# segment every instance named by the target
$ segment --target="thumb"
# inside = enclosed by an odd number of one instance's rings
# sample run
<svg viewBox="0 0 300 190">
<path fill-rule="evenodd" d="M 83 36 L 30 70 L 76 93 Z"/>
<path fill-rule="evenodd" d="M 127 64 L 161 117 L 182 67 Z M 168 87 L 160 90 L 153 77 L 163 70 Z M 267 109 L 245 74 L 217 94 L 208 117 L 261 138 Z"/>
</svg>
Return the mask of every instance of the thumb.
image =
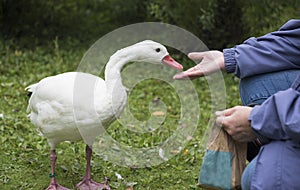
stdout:
<svg viewBox="0 0 300 190">
<path fill-rule="evenodd" d="M 234 108 L 228 108 L 230 109 L 226 109 L 222 111 L 217 111 L 215 112 L 216 116 L 219 116 L 217 117 L 222 116 L 228 116 L 233 114 L 235 110 Z"/>
<path fill-rule="evenodd" d="M 193 60 L 200 60 L 204 58 L 207 54 L 207 52 L 192 52 L 188 54 L 188 57 Z"/>
</svg>

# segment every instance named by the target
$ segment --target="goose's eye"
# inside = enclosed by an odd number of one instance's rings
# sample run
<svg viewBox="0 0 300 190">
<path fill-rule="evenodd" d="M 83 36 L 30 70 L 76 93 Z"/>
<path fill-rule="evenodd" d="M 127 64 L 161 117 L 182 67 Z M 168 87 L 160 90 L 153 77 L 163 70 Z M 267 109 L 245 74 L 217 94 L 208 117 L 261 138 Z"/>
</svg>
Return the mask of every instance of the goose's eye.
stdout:
<svg viewBox="0 0 300 190">
<path fill-rule="evenodd" d="M 161 49 L 160 48 L 156 48 L 155 52 L 156 50 L 156 52 L 160 52 Z"/>
</svg>

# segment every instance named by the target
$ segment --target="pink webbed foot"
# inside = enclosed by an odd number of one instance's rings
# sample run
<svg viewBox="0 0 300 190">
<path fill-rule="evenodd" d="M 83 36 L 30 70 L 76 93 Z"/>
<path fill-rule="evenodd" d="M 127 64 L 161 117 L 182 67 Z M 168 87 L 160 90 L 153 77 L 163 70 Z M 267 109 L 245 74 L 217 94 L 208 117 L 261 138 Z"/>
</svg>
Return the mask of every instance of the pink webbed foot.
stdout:
<svg viewBox="0 0 300 190">
<path fill-rule="evenodd" d="M 105 182 L 101 183 L 94 182 L 92 179 L 88 179 L 84 178 L 83 180 L 76 185 L 76 189 L 77 188 L 81 190 L 110 190 L 110 188 L 107 179 Z"/>
<path fill-rule="evenodd" d="M 57 184 L 50 184 L 48 188 L 45 190 L 71 190 L 69 189 L 64 187 L 56 183 Z"/>
</svg>

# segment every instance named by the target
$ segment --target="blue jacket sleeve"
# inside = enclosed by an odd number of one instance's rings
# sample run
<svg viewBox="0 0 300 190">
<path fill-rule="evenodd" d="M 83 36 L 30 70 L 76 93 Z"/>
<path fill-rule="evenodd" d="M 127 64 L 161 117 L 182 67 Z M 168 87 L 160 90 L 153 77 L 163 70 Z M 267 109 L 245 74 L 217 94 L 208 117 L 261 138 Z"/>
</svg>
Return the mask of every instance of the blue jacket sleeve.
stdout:
<svg viewBox="0 0 300 190">
<path fill-rule="evenodd" d="M 257 133 L 262 135 L 270 139 L 279 140 L 291 140 L 300 146 L 300 75 L 293 84 L 292 88 L 279 92 L 272 96 L 268 99 L 260 106 L 255 106 L 251 112 L 249 119 L 251 122 L 252 127 Z"/>
<path fill-rule="evenodd" d="M 226 71 L 229 73 L 235 72 L 234 73 L 237 77 L 242 78 L 259 74 L 283 70 L 294 69 L 300 69 L 300 20 L 290 20 L 279 29 L 278 31 L 270 33 L 258 38 L 253 37 L 245 41 L 243 44 L 235 46 L 235 47 L 223 50 L 225 62 Z"/>
</svg>

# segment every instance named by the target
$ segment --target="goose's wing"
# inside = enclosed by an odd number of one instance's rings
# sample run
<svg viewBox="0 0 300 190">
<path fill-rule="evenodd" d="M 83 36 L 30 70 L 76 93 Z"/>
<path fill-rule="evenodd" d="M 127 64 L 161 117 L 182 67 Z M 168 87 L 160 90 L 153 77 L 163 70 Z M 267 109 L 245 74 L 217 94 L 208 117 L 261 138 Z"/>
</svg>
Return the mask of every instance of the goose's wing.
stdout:
<svg viewBox="0 0 300 190">
<path fill-rule="evenodd" d="M 98 90 L 100 87 L 105 93 L 105 84 L 102 79 L 93 75 L 84 73 L 71 72 L 69 73 L 65 73 L 45 78 L 38 83 L 29 86 L 27 89 L 32 92 L 29 102 L 28 109 L 30 112 L 29 116 L 32 123 L 37 126 L 43 135 L 55 144 L 61 141 L 70 140 L 80 140 L 81 136 L 77 128 L 77 121 L 85 126 L 92 126 L 94 121 L 98 121 L 95 114 L 92 114 L 94 104 L 90 104 L 90 101 L 94 99 L 89 91 L 92 85 L 96 85 Z M 75 113 L 77 118 L 73 118 Z"/>
</svg>

